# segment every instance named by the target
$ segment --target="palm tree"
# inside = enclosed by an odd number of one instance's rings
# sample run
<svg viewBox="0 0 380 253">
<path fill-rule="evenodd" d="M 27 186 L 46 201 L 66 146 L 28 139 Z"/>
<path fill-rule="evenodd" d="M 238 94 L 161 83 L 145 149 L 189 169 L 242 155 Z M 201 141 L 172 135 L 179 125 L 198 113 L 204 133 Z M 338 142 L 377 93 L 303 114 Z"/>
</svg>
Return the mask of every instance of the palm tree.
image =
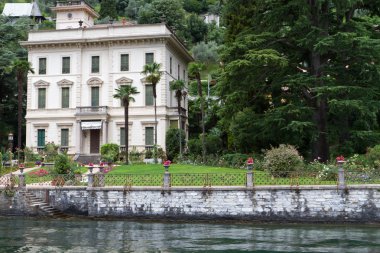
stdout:
<svg viewBox="0 0 380 253">
<path fill-rule="evenodd" d="M 26 60 L 22 59 L 16 59 L 10 67 L 9 69 L 15 72 L 18 86 L 18 136 L 17 145 L 19 149 L 22 147 L 22 129 L 23 109 L 23 105 L 22 107 L 23 99 L 23 85 L 25 81 L 26 77 L 29 72 L 34 74 L 34 71 L 32 67 L 31 68 L 31 63 Z"/>
<path fill-rule="evenodd" d="M 160 69 L 161 68 L 161 64 L 154 62 L 153 63 L 144 65 L 143 70 L 141 73 L 146 76 L 146 80 L 147 82 L 152 84 L 153 88 L 154 105 L 155 123 L 155 129 L 154 144 L 155 142 L 154 149 L 154 160 L 156 164 L 157 162 L 157 107 L 156 100 L 157 96 L 156 89 L 157 84 L 160 80 L 163 73 Z"/>
<path fill-rule="evenodd" d="M 197 81 L 198 95 L 200 99 L 201 103 L 201 112 L 202 142 L 202 158 L 203 162 L 205 162 L 206 156 L 205 133 L 205 119 L 204 104 L 204 100 L 202 90 L 201 75 L 201 71 L 205 69 L 205 65 L 203 63 L 197 62 L 191 62 L 188 67 L 188 69 L 189 77 L 196 80 Z"/>
<path fill-rule="evenodd" d="M 128 144 L 129 128 L 128 124 L 129 118 L 129 108 L 130 102 L 134 102 L 135 100 L 133 97 L 133 95 L 139 94 L 136 87 L 132 87 L 131 85 L 124 85 L 119 88 L 120 89 L 115 89 L 116 93 L 113 97 L 116 98 L 121 99 L 122 102 L 124 107 L 124 127 L 125 135 L 124 133 L 126 151 L 125 152 L 125 159 L 127 165 L 128 163 L 128 152 L 129 142 Z"/>
<path fill-rule="evenodd" d="M 181 105 L 182 95 L 182 91 L 185 87 L 185 82 L 182 80 L 174 80 L 170 82 L 170 90 L 175 91 L 175 96 L 177 100 L 177 107 L 179 118 L 179 130 L 180 128 L 179 135 L 179 146 L 180 156 L 182 159 L 182 130 L 181 111 Z"/>
</svg>

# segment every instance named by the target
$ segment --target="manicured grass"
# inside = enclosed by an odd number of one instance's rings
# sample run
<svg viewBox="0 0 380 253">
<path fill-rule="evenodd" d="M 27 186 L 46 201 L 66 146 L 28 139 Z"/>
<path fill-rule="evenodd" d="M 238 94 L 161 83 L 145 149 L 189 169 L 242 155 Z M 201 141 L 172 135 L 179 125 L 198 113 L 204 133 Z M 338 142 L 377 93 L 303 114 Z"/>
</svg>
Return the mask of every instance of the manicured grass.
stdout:
<svg viewBox="0 0 380 253">
<path fill-rule="evenodd" d="M 172 164 L 169 169 L 169 172 L 175 174 L 182 174 L 189 173 L 193 174 L 204 173 L 222 173 L 220 174 L 227 173 L 245 173 L 247 170 L 220 167 L 202 166 L 193 165 L 187 164 Z M 139 164 L 137 165 L 126 165 L 118 166 L 108 173 L 109 174 L 164 174 L 164 168 L 162 164 Z"/>
</svg>

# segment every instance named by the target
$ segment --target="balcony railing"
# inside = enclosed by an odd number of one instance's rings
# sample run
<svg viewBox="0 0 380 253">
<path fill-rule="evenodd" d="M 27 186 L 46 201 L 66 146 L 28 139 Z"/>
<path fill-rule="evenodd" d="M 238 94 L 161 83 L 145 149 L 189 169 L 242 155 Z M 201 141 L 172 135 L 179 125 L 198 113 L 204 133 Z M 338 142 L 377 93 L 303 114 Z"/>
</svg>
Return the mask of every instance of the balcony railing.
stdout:
<svg viewBox="0 0 380 253">
<path fill-rule="evenodd" d="M 82 2 L 84 5 L 84 1 L 82 0 L 76 0 L 72 1 L 57 1 L 56 6 L 69 6 L 78 5 L 82 5 Z"/>
<path fill-rule="evenodd" d="M 76 110 L 76 114 L 107 114 L 108 108 L 107 106 L 90 106 L 88 107 L 77 107 Z"/>
</svg>

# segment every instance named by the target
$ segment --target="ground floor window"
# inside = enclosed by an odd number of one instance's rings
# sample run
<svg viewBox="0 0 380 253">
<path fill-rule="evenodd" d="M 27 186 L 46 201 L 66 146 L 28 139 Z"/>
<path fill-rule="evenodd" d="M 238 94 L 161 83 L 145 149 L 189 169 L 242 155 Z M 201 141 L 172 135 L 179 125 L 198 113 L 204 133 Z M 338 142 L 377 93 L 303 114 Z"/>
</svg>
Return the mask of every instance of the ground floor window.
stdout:
<svg viewBox="0 0 380 253">
<path fill-rule="evenodd" d="M 126 128 L 122 127 L 120 129 L 120 146 L 125 146 L 125 129 Z"/>
<path fill-rule="evenodd" d="M 68 147 L 69 145 L 69 129 L 61 129 L 61 146 L 64 147 Z"/>
<path fill-rule="evenodd" d="M 148 146 L 153 146 L 154 144 L 154 127 L 145 127 L 145 145 Z"/>
<path fill-rule="evenodd" d="M 38 129 L 37 132 L 37 146 L 40 147 L 44 147 L 45 145 L 45 129 Z"/>
</svg>

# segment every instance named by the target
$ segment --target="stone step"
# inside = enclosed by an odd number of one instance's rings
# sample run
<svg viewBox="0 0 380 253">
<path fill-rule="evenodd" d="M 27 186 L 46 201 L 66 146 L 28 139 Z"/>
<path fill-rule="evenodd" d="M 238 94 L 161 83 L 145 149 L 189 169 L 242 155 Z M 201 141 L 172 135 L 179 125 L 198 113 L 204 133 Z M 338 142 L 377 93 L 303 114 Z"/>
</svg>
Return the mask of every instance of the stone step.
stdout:
<svg viewBox="0 0 380 253">
<path fill-rule="evenodd" d="M 51 216 L 56 218 L 60 218 L 65 219 L 63 218 L 67 218 L 71 217 L 62 212 L 52 207 L 47 203 L 38 198 L 33 194 L 29 192 L 24 190 L 25 191 L 20 191 L 25 197 L 28 202 L 30 202 L 30 206 L 34 207 L 38 207 L 41 211 L 45 212 L 48 216 Z"/>
</svg>

